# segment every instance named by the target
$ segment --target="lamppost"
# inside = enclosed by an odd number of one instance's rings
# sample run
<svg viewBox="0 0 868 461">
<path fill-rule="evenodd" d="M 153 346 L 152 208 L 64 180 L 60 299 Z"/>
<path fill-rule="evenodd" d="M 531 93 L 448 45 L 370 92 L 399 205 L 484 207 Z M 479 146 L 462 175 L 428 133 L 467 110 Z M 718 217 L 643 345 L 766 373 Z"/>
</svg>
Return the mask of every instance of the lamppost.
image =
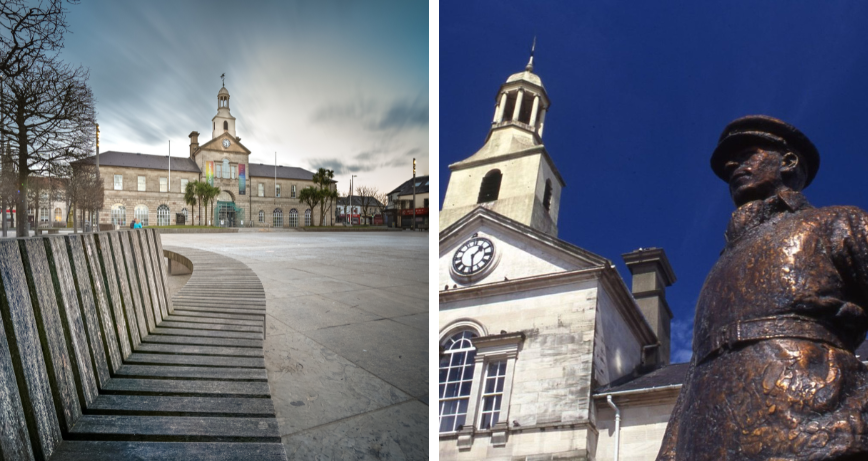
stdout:
<svg viewBox="0 0 868 461">
<path fill-rule="evenodd" d="M 349 204 L 350 209 L 349 216 L 349 222 L 351 228 L 352 226 L 352 220 L 353 200 L 353 196 L 354 178 L 358 176 L 356 175 L 351 175 L 350 199 Z"/>
<path fill-rule="evenodd" d="M 416 184 L 415 180 L 416 170 L 416 160 L 417 159 L 413 158 L 413 177 L 412 181 L 413 185 L 413 199 L 412 203 L 413 211 L 413 230 L 416 231 L 416 201 L 415 203 L 416 197 Z"/>
</svg>

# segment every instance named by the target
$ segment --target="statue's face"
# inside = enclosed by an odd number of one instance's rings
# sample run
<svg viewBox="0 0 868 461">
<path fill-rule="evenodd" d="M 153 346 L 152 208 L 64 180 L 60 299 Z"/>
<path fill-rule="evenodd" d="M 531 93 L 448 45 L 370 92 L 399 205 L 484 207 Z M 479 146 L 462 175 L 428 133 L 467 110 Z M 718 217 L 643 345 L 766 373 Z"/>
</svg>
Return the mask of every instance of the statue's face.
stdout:
<svg viewBox="0 0 868 461">
<path fill-rule="evenodd" d="M 724 166 L 728 176 L 730 193 L 737 207 L 754 200 L 763 200 L 773 195 L 784 186 L 781 171 L 785 164 L 785 156 L 778 152 L 767 148 L 751 147 L 733 156 Z"/>
</svg>

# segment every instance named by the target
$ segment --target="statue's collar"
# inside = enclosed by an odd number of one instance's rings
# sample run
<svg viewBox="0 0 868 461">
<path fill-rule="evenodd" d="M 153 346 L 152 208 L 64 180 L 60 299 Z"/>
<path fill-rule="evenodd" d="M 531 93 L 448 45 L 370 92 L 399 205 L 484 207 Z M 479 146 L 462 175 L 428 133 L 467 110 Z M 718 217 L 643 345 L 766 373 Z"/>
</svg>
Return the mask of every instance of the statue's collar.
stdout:
<svg viewBox="0 0 868 461">
<path fill-rule="evenodd" d="M 785 212 L 795 212 L 812 207 L 803 194 L 799 192 L 790 190 L 783 190 L 764 200 L 753 201 L 743 205 L 733 212 L 725 236 L 728 244 L 737 240 L 748 231 L 771 219 L 778 214 Z"/>
</svg>

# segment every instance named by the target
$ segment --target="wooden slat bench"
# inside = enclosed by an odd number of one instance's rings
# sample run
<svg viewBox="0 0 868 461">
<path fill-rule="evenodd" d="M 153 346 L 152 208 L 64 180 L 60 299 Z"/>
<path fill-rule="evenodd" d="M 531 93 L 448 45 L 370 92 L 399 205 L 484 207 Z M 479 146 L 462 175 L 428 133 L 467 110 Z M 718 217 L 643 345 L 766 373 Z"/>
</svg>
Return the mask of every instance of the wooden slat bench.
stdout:
<svg viewBox="0 0 868 461">
<path fill-rule="evenodd" d="M 0 453 L 4 459 L 73 460 L 168 459 L 285 460 L 267 380 L 262 345 L 265 333 L 265 296 L 261 283 L 251 270 L 238 261 L 206 251 L 176 248 L 163 250 L 158 230 L 147 229 L 78 235 L 39 237 L 0 241 L 0 428 Z M 194 271 L 187 284 L 171 299 L 167 296 L 168 282 L 164 255 Z"/>
</svg>

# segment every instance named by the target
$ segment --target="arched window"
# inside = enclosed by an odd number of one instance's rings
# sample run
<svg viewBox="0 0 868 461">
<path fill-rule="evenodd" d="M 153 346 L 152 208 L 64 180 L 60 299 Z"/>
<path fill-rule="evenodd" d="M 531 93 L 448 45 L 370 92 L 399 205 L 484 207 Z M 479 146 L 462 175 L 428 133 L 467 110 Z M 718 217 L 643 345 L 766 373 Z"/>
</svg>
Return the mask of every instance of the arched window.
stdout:
<svg viewBox="0 0 868 461">
<path fill-rule="evenodd" d="M 158 219 L 157 224 L 159 226 L 166 226 L 170 225 L 170 211 L 167 205 L 163 204 L 158 207 L 157 214 Z"/>
<path fill-rule="evenodd" d="M 228 131 L 228 121 L 224 121 L 223 123 L 223 127 L 224 131 Z"/>
<path fill-rule="evenodd" d="M 543 206 L 548 212 L 550 209 L 552 197 L 552 187 L 551 180 L 547 179 L 546 181 L 543 200 Z"/>
<path fill-rule="evenodd" d="M 148 217 L 149 211 L 147 206 L 143 205 L 137 205 L 134 210 L 134 215 L 135 219 L 139 221 L 142 225 L 144 227 L 148 226 Z"/>
<path fill-rule="evenodd" d="M 262 223 L 264 222 L 264 211 L 260 210 L 258 216 L 259 218 L 259 222 Z"/>
<path fill-rule="evenodd" d="M 483 178 L 478 197 L 478 203 L 484 203 L 494 201 L 498 199 L 502 176 L 500 170 L 495 169 L 488 172 Z"/>
<path fill-rule="evenodd" d="M 311 216 L 312 214 L 310 209 L 307 209 L 305 212 L 305 218 L 304 225 L 308 227 L 311 226 Z"/>
<path fill-rule="evenodd" d="M 122 226 L 126 225 L 125 214 L 125 209 L 124 205 L 120 204 L 116 204 L 111 207 L 111 216 L 112 224 Z"/>
<path fill-rule="evenodd" d="M 298 213 L 296 209 L 291 209 L 289 213 L 289 227 L 298 227 Z"/>
<path fill-rule="evenodd" d="M 283 227 L 283 216 L 282 211 L 280 208 L 276 208 L 273 212 L 273 227 Z"/>
<path fill-rule="evenodd" d="M 185 223 L 189 225 L 190 223 L 188 219 L 188 212 L 186 208 L 184 208 L 181 210 L 181 214 L 183 214 Z"/>
<path fill-rule="evenodd" d="M 472 339 L 477 335 L 470 330 L 464 330 L 450 337 L 443 344 L 444 353 L 440 356 L 439 367 L 439 433 L 456 432 L 465 422 L 473 377 L 474 362 L 476 350 L 472 343 Z"/>
</svg>

